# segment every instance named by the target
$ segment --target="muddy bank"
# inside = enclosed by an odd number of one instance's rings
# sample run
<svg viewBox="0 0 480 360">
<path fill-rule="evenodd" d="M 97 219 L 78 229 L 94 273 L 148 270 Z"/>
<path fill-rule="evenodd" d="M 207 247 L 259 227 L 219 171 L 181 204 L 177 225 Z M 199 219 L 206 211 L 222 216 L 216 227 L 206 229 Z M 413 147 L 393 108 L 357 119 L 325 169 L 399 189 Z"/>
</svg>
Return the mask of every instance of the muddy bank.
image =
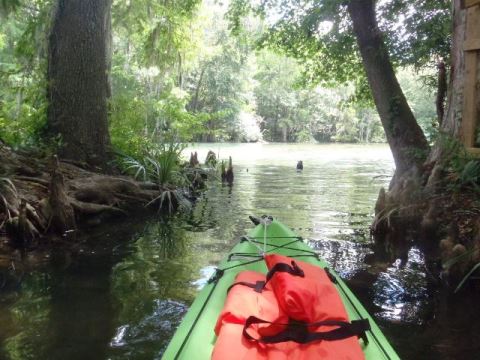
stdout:
<svg viewBox="0 0 480 360">
<path fill-rule="evenodd" d="M 136 181 L 128 176 L 100 174 L 96 169 L 86 169 L 83 165 L 58 160 L 56 156 L 44 156 L 37 154 L 15 152 L 4 145 L 0 145 L 0 267 L 13 266 L 20 254 L 31 251 L 58 245 L 75 243 L 79 230 L 114 220 L 128 217 L 132 214 L 151 213 L 156 211 L 175 210 L 179 205 L 179 190 L 171 186 L 161 186 L 154 183 Z"/>
</svg>

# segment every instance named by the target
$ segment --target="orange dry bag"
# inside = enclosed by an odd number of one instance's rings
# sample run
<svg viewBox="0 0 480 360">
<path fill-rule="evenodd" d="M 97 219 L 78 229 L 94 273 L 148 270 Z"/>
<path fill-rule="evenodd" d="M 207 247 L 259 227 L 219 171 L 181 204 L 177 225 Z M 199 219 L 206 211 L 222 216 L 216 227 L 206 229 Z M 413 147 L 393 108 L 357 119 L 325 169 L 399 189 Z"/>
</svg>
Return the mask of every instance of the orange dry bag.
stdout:
<svg viewBox="0 0 480 360">
<path fill-rule="evenodd" d="M 270 271 L 271 277 L 270 283 L 274 291 L 280 306 L 287 314 L 290 318 L 308 323 L 316 322 L 324 320 L 333 320 L 348 321 L 348 317 L 342 301 L 336 289 L 325 270 L 317 266 L 280 255 L 275 254 L 265 255 L 265 260 Z M 272 273 L 272 269 L 278 268 L 282 264 L 288 265 L 292 267 L 296 267 L 303 272 L 303 276 L 296 275 L 289 272 L 279 271 Z"/>
<path fill-rule="evenodd" d="M 279 307 L 274 292 L 270 286 L 264 287 L 265 281 L 265 275 L 254 271 L 243 271 L 236 276 L 234 284 L 229 288 L 226 301 L 217 321 L 215 328 L 216 335 L 218 336 L 223 325 L 227 323 L 239 324 L 244 325 L 246 320 L 249 316 L 256 316 L 271 322 L 283 322 L 288 321 L 288 317 Z M 270 335 L 283 330 L 281 326 L 270 325 L 262 327 L 259 331 L 260 335 Z M 259 284 L 257 291 L 248 285 L 253 285 Z"/>
<path fill-rule="evenodd" d="M 238 274 L 233 285 L 229 289 L 226 301 L 215 326 L 215 333 L 217 337 L 212 359 L 221 360 L 270 359 L 273 353 L 285 354 L 286 344 L 275 344 L 271 345 L 252 342 L 242 336 L 243 329 L 247 318 L 252 315 L 265 319 L 271 322 L 280 324 L 288 322 L 288 318 L 279 307 L 272 288 L 268 285 L 264 287 L 265 281 L 265 275 L 254 271 L 245 271 Z M 285 325 L 264 324 L 251 331 L 257 336 L 271 336 L 285 329 Z"/>
<path fill-rule="evenodd" d="M 268 269 L 267 280 L 272 287 L 280 307 L 293 321 L 287 329 L 273 336 L 268 337 L 256 338 L 249 333 L 250 323 L 262 322 L 252 318 L 248 318 L 244 331 L 244 336 L 260 343 L 275 343 L 279 341 L 294 341 L 298 344 L 289 350 L 289 359 L 329 359 L 342 360 L 365 359 L 357 337 L 362 337 L 365 344 L 367 340 L 365 333 L 370 327 L 367 319 L 348 322 L 348 316 L 341 299 L 327 272 L 321 268 L 308 263 L 295 260 L 291 258 L 275 254 L 265 256 Z"/>
<path fill-rule="evenodd" d="M 217 360 L 245 360 L 249 359 L 274 360 L 311 360 L 318 359 L 341 360 L 360 360 L 365 358 L 357 338 L 361 336 L 366 340 L 365 333 L 369 328 L 368 320 L 349 321 L 341 300 L 327 273 L 321 268 L 280 255 L 266 255 L 266 261 L 269 271 L 266 277 L 262 274 L 250 271 L 246 271 L 237 275 L 235 283 L 231 286 L 223 309 L 218 319 L 215 329 L 217 337 L 212 359 Z"/>
</svg>

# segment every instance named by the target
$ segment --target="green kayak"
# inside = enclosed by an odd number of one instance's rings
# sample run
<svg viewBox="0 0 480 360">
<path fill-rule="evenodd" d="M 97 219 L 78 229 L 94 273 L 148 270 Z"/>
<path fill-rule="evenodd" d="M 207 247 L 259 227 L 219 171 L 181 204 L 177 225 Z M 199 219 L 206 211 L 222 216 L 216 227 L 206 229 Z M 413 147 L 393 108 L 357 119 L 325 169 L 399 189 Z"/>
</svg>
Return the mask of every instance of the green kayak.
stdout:
<svg viewBox="0 0 480 360">
<path fill-rule="evenodd" d="M 325 268 L 328 266 L 326 262 L 318 258 L 317 254 L 298 236 L 289 228 L 277 220 L 272 220 L 259 224 L 254 228 L 234 246 L 230 254 L 219 266 L 216 272 L 200 292 L 190 308 L 171 341 L 162 358 L 168 360 L 182 359 L 189 360 L 202 360 L 210 359 L 216 340 L 214 329 L 218 317 L 223 307 L 227 294 L 227 290 L 234 281 L 237 274 L 242 271 L 249 270 L 267 273 L 267 267 L 259 254 L 263 252 L 270 254 L 275 253 L 287 256 Z M 367 345 L 360 341 L 366 359 L 400 359 L 372 318 L 358 300 L 339 277 L 331 269 L 330 272 L 336 280 L 336 286 L 351 320 L 368 319 L 371 328 L 367 333 L 368 341 Z"/>
</svg>

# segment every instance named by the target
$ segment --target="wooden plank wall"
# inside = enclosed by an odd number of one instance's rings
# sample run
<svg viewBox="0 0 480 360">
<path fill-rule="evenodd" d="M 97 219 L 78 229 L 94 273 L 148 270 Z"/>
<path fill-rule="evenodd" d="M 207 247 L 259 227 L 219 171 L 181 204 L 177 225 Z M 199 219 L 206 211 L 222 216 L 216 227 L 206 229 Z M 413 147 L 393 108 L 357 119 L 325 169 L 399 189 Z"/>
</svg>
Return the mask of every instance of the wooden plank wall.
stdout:
<svg viewBox="0 0 480 360">
<path fill-rule="evenodd" d="M 474 148 L 476 140 L 476 131 L 479 120 L 478 119 L 480 112 L 479 104 L 477 99 L 480 95 L 479 77 L 480 45 L 480 0 L 465 0 L 465 5 L 467 13 L 467 20 L 465 40 L 464 44 L 465 58 L 465 77 L 464 100 L 464 106 L 462 120 L 462 125 L 464 145 L 468 148 Z M 472 152 L 478 154 L 479 152 L 472 149 Z"/>
<path fill-rule="evenodd" d="M 480 4 L 480 0 L 465 0 L 464 7 L 467 8 L 477 5 L 479 5 Z"/>
</svg>

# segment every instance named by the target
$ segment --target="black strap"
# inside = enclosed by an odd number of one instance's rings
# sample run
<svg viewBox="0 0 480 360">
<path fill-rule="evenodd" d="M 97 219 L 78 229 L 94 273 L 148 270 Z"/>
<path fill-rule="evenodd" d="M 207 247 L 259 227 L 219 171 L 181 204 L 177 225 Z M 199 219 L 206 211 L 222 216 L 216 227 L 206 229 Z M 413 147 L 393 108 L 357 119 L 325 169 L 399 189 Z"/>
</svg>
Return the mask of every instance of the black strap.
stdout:
<svg viewBox="0 0 480 360">
<path fill-rule="evenodd" d="M 226 270 L 222 269 L 216 268 L 215 272 L 207 282 L 209 284 L 213 283 L 217 283 L 218 281 L 223 275 L 225 271 Z"/>
<path fill-rule="evenodd" d="M 235 285 L 240 285 L 249 287 L 255 290 L 256 292 L 261 293 L 265 287 L 267 282 L 272 278 L 275 273 L 280 272 L 286 272 L 294 276 L 304 277 L 304 273 L 302 269 L 296 264 L 296 262 L 292 260 L 291 265 L 284 263 L 278 263 L 274 265 L 266 275 L 266 281 L 259 281 L 252 283 L 241 281 L 233 283 L 227 290 L 227 294 Z"/>
<path fill-rule="evenodd" d="M 324 270 L 332 283 L 337 284 L 338 282 L 337 278 L 334 276 L 328 267 L 325 267 Z"/>
<path fill-rule="evenodd" d="M 251 288 L 255 290 L 256 292 L 261 293 L 265 285 L 265 281 L 257 281 L 256 283 L 252 283 L 241 281 L 239 282 L 233 283 L 227 290 L 227 294 L 234 286 L 239 285 L 246 286 Z"/>
<path fill-rule="evenodd" d="M 355 320 L 351 322 L 330 320 L 313 323 L 306 323 L 292 322 L 288 324 L 275 323 L 260 319 L 251 315 L 246 321 L 243 331 L 243 336 L 250 341 L 269 344 L 291 341 L 303 344 L 321 340 L 330 341 L 340 340 L 356 336 L 362 338 L 365 344 L 368 344 L 368 339 L 366 335 L 366 331 L 370 330 L 369 320 L 365 319 Z M 248 333 L 248 328 L 254 324 L 270 324 L 286 326 L 286 329 L 275 335 L 271 336 L 264 336 L 259 338 L 255 338 Z M 321 332 L 309 332 L 308 327 L 312 327 L 325 326 L 337 326 L 337 328 L 332 330 Z"/>
<path fill-rule="evenodd" d="M 291 275 L 295 276 L 304 277 L 305 276 L 304 272 L 297 264 L 294 260 L 291 260 L 291 265 L 284 263 L 278 263 L 273 266 L 269 271 L 266 276 L 266 280 L 265 284 L 269 282 L 276 272 L 285 272 L 290 274 Z"/>
</svg>

